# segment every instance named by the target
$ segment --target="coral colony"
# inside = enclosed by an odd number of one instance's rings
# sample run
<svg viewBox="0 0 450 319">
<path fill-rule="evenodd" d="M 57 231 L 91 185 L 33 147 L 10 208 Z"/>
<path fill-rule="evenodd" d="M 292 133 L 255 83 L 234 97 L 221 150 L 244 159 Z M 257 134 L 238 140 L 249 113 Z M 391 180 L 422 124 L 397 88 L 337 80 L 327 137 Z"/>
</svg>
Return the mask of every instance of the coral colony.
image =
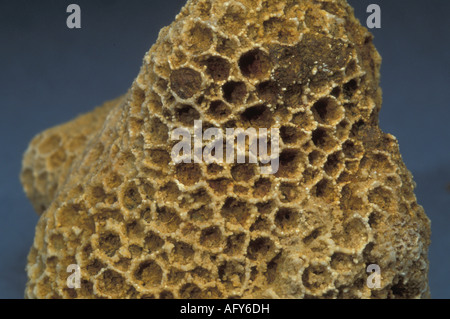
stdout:
<svg viewBox="0 0 450 319">
<path fill-rule="evenodd" d="M 40 216 L 33 245 L 28 256 L 26 298 L 417 298 L 429 296 L 427 251 L 430 241 L 430 224 L 422 208 L 416 201 L 412 176 L 403 163 L 396 138 L 379 130 L 378 117 L 382 102 L 379 80 L 380 57 L 372 42 L 372 34 L 355 19 L 353 10 L 345 0 L 189 0 L 171 25 L 162 29 L 156 42 L 145 56 L 141 70 L 127 94 L 67 123 L 43 132 L 33 139 L 24 157 L 21 179 L 27 194 Z M 179 144 L 184 137 L 173 133 L 183 129 L 188 141 L 195 136 L 195 121 L 201 121 L 200 155 L 212 154 L 217 160 L 176 160 L 178 155 L 193 154 L 195 143 Z M 214 138 L 209 128 L 243 130 L 247 142 Z M 79 271 L 79 287 L 68 286 L 69 267 Z M 381 274 L 377 285 L 369 285 L 367 269 L 378 269 Z M 227 145 L 237 151 L 225 159 Z M 276 169 L 263 171 L 272 162 Z"/>
</svg>

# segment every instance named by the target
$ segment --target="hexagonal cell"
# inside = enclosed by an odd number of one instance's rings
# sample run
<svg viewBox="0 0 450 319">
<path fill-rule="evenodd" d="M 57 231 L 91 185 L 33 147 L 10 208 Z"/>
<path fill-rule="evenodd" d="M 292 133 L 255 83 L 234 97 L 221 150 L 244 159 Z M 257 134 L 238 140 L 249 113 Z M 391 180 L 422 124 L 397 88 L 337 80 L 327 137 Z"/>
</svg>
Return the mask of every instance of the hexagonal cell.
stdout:
<svg viewBox="0 0 450 319">
<path fill-rule="evenodd" d="M 235 164 L 231 169 L 231 174 L 234 180 L 238 182 L 240 182 L 244 181 L 248 182 L 255 176 L 256 172 L 257 169 L 255 164 Z"/>
<path fill-rule="evenodd" d="M 190 271 L 195 282 L 196 281 L 201 281 L 203 280 L 208 281 L 212 280 L 212 275 L 211 271 L 208 270 L 203 267 L 199 266 Z"/>
<path fill-rule="evenodd" d="M 233 192 L 238 196 L 240 196 L 247 195 L 249 191 L 249 188 L 241 185 L 234 185 L 233 188 Z"/>
<path fill-rule="evenodd" d="M 231 81 L 229 82 L 228 82 L 222 86 L 223 96 L 227 102 L 231 103 L 232 104 L 239 104 L 244 102 L 245 98 L 247 95 L 247 90 L 246 86 L 244 82 L 239 82 Z"/>
<path fill-rule="evenodd" d="M 223 167 L 218 164 L 214 163 L 207 165 L 207 174 L 211 176 L 214 176 L 220 174 L 224 169 Z"/>
<path fill-rule="evenodd" d="M 282 183 L 281 183 L 279 188 L 280 198 L 281 202 L 285 203 L 289 203 L 296 202 L 302 200 L 303 197 L 304 199 L 304 195 L 301 194 L 300 189 L 298 185 L 294 183 L 288 183 L 284 182 Z"/>
<path fill-rule="evenodd" d="M 355 79 L 353 79 L 343 85 L 343 89 L 344 97 L 348 99 L 351 99 L 359 87 L 358 81 Z"/>
<path fill-rule="evenodd" d="M 302 99 L 303 92 L 303 88 L 301 84 L 291 84 L 286 87 L 286 88 L 283 93 L 283 96 L 284 106 L 290 108 L 297 109 L 303 106 L 304 105 Z"/>
<path fill-rule="evenodd" d="M 200 119 L 200 114 L 193 106 L 186 104 L 182 104 L 184 105 L 179 105 L 175 107 L 175 116 L 176 120 L 184 125 L 189 127 L 193 127 L 194 125 L 194 121 Z"/>
<path fill-rule="evenodd" d="M 199 165 L 194 163 L 183 163 L 176 165 L 176 178 L 183 184 L 189 186 L 195 185 L 201 178 L 202 177 L 202 173 L 201 169 Z"/>
<path fill-rule="evenodd" d="M 314 116 L 317 121 L 324 124 L 333 125 L 337 124 L 344 116 L 344 111 L 342 107 L 338 105 L 337 100 L 330 98 L 322 98 L 315 103 L 312 107 L 312 111 Z"/>
<path fill-rule="evenodd" d="M 147 130 L 149 136 L 148 137 L 146 143 L 157 144 L 166 144 L 168 140 L 169 136 L 169 130 L 167 126 L 157 117 L 151 117 L 149 120 L 149 127 Z"/>
<path fill-rule="evenodd" d="M 315 129 L 317 125 L 317 123 L 314 119 L 312 115 L 306 112 L 300 112 L 293 114 L 291 122 L 298 127 L 306 131 L 311 131 Z"/>
<path fill-rule="evenodd" d="M 280 130 L 280 135 L 283 142 L 283 143 L 288 144 L 296 144 L 303 141 L 306 137 L 307 136 L 299 127 L 291 126 L 282 126 Z"/>
<path fill-rule="evenodd" d="M 334 247 L 330 245 L 329 239 L 325 236 L 321 236 L 309 242 L 305 242 L 305 254 L 308 255 L 310 262 L 326 264 L 329 264 L 330 256 L 334 251 Z"/>
<path fill-rule="evenodd" d="M 237 49 L 239 45 L 239 44 L 236 39 L 218 36 L 216 48 L 216 51 L 220 54 L 230 57 L 234 55 L 238 50 Z"/>
<path fill-rule="evenodd" d="M 207 189 L 200 187 L 202 188 L 198 188 L 193 192 L 189 195 L 183 197 L 183 198 L 179 203 L 180 208 L 190 208 L 192 205 L 192 203 L 196 203 L 198 205 L 206 205 L 211 203 L 212 199 Z"/>
<path fill-rule="evenodd" d="M 202 23 L 198 22 L 195 22 L 190 25 L 188 30 L 186 39 L 188 39 L 188 49 L 194 53 L 202 53 L 208 51 L 208 50 L 214 42 L 214 36 L 213 32 L 209 27 Z"/>
<path fill-rule="evenodd" d="M 150 287 L 159 285 L 161 282 L 163 273 L 161 268 L 155 261 L 151 260 L 147 260 L 140 263 L 134 272 L 134 278 L 139 281 L 141 286 L 145 287 L 150 286 Z"/>
<path fill-rule="evenodd" d="M 369 236 L 367 227 L 366 223 L 362 220 L 358 218 L 353 218 L 343 224 L 342 228 L 343 229 L 339 231 L 337 230 L 333 233 L 332 238 L 338 246 L 342 248 L 353 249 L 358 251 L 364 248 L 368 243 Z"/>
<path fill-rule="evenodd" d="M 145 91 L 138 87 L 139 86 L 134 86 L 132 90 L 131 95 L 131 113 L 135 114 L 140 112 L 142 104 L 144 103 L 146 96 Z"/>
<path fill-rule="evenodd" d="M 261 50 L 257 48 L 250 51 L 242 55 L 239 61 L 239 66 L 243 75 L 249 78 L 263 78 L 268 75 L 272 67 L 271 62 L 269 57 L 266 53 Z"/>
<path fill-rule="evenodd" d="M 89 150 L 86 156 L 84 157 L 82 162 L 84 166 L 85 165 L 90 164 L 96 162 L 104 152 L 104 150 L 105 148 L 103 143 L 99 141 L 93 145 Z"/>
<path fill-rule="evenodd" d="M 60 250 L 64 249 L 65 245 L 65 240 L 63 235 L 61 234 L 52 234 L 49 239 L 49 243 L 48 241 L 49 246 L 49 250 L 59 251 Z"/>
<path fill-rule="evenodd" d="M 192 245 L 179 241 L 175 242 L 174 243 L 174 247 L 172 251 L 172 255 L 174 260 L 175 261 L 182 264 L 187 264 L 193 261 L 194 256 L 195 252 L 192 246 Z"/>
<path fill-rule="evenodd" d="M 317 128 L 312 134 L 312 140 L 314 144 L 315 145 L 319 148 L 326 152 L 333 150 L 338 144 L 337 140 L 332 136 L 332 132 L 330 130 L 323 128 Z"/>
<path fill-rule="evenodd" d="M 378 153 L 366 153 L 362 159 L 360 165 L 361 169 L 365 169 L 369 172 L 376 172 L 380 174 L 387 174 L 395 172 L 395 167 L 391 160 L 386 154 Z"/>
<path fill-rule="evenodd" d="M 248 203 L 229 197 L 231 198 L 227 198 L 224 204 L 221 209 L 221 213 L 224 218 L 228 221 L 232 223 L 238 223 L 244 225 L 247 220 L 250 216 L 250 208 Z"/>
<path fill-rule="evenodd" d="M 232 235 L 227 238 L 226 245 L 225 250 L 224 248 L 224 253 L 228 255 L 237 255 L 241 254 L 243 250 L 246 245 L 247 240 L 245 239 L 247 238 L 245 233 L 238 233 Z"/>
<path fill-rule="evenodd" d="M 218 23 L 222 30 L 231 34 L 232 35 L 238 34 L 245 28 L 247 19 L 246 15 L 247 13 L 247 8 L 239 3 L 230 2 L 225 11 L 221 10 L 220 15 L 222 16 L 218 19 Z M 219 14 L 216 15 L 219 16 Z"/>
<path fill-rule="evenodd" d="M 352 160 L 347 160 L 345 161 L 345 165 L 346 171 L 353 174 L 357 172 L 359 167 L 359 160 L 357 159 L 350 159 Z"/>
<path fill-rule="evenodd" d="M 104 202 L 106 198 L 106 194 L 104 189 L 102 185 L 92 185 L 87 188 L 87 201 L 95 205 L 97 203 Z"/>
<path fill-rule="evenodd" d="M 128 247 L 128 251 L 130 252 L 132 258 L 137 258 L 141 256 L 143 250 L 142 247 L 141 247 L 137 245 L 131 245 Z"/>
<path fill-rule="evenodd" d="M 390 190 L 382 186 L 379 186 L 369 191 L 368 198 L 369 202 L 373 204 L 375 204 L 381 209 L 384 211 L 395 211 L 395 209 L 396 203 L 394 203 L 393 198 L 395 198 L 393 192 Z"/>
<path fill-rule="evenodd" d="M 313 150 L 308 156 L 309 163 L 313 166 L 321 166 L 326 157 L 326 155 L 322 152 L 317 150 Z"/>
<path fill-rule="evenodd" d="M 115 172 L 111 171 L 106 173 L 103 179 L 103 185 L 105 186 L 106 190 L 111 190 L 115 189 L 122 184 L 123 180 L 123 178 L 118 174 Z"/>
<path fill-rule="evenodd" d="M 166 184 L 160 188 L 159 192 L 160 198 L 164 200 L 164 202 L 176 202 L 181 194 L 182 194 L 177 185 L 175 182 L 170 181 Z"/>
<path fill-rule="evenodd" d="M 226 119 L 231 113 L 231 110 L 229 106 L 222 101 L 221 100 L 217 100 L 210 103 L 210 106 L 208 110 L 208 114 L 209 114 L 215 118 L 222 120 Z"/>
<path fill-rule="evenodd" d="M 76 226 L 82 228 L 84 227 L 84 223 L 89 219 L 85 214 L 85 209 L 84 205 L 80 204 L 72 203 L 74 204 L 66 204 L 62 206 L 57 210 L 56 217 L 57 222 L 62 225 L 69 226 Z M 93 221 L 89 222 L 93 224 Z"/>
<path fill-rule="evenodd" d="M 318 293 L 322 291 L 330 285 L 332 281 L 332 275 L 328 269 L 324 266 L 320 265 L 312 265 L 305 269 L 302 276 L 302 281 L 304 286 L 310 291 Z"/>
<path fill-rule="evenodd" d="M 110 269 L 105 270 L 97 280 L 96 283 L 100 292 L 106 295 L 114 298 L 120 296 L 123 292 L 127 290 L 129 286 L 126 282 L 125 278 L 122 275 L 115 271 Z"/>
<path fill-rule="evenodd" d="M 340 272 L 340 273 L 349 272 L 352 268 L 355 265 L 353 261 L 356 258 L 353 256 L 348 254 L 336 252 L 331 257 L 330 267 L 334 269 Z"/>
<path fill-rule="evenodd" d="M 255 197 L 263 197 L 269 194 L 272 186 L 270 179 L 264 178 L 260 178 L 254 183 L 253 192 L 253 193 Z"/>
<path fill-rule="evenodd" d="M 202 83 L 202 78 L 199 72 L 189 68 L 180 68 L 182 69 L 175 70 L 171 73 L 170 78 L 170 84 L 173 91 L 182 99 L 186 99 L 190 98 L 200 90 Z"/>
<path fill-rule="evenodd" d="M 299 150 L 295 149 L 286 149 L 281 152 L 279 159 L 279 170 L 275 175 L 278 177 L 292 177 L 298 170 L 300 164 L 302 160 L 302 157 Z"/>
<path fill-rule="evenodd" d="M 151 253 L 158 251 L 164 244 L 164 240 L 157 234 L 151 231 L 147 233 L 146 233 L 144 241 L 144 248 L 146 249 Z"/>
<path fill-rule="evenodd" d="M 354 122 L 351 128 L 350 132 L 349 137 L 354 139 L 355 140 L 367 140 L 373 140 L 378 138 L 382 138 L 383 137 L 376 134 L 380 133 L 375 129 L 370 128 L 366 122 L 361 119 L 355 122 Z M 363 112 L 363 110 L 359 110 L 359 112 Z"/>
<path fill-rule="evenodd" d="M 114 262 L 114 267 L 119 270 L 125 272 L 128 270 L 131 264 L 131 259 L 127 258 L 125 258 L 121 257 L 118 262 Z"/>
<path fill-rule="evenodd" d="M 130 182 L 123 189 L 121 196 L 123 204 L 127 209 L 132 210 L 136 208 L 141 204 L 142 200 L 141 196 L 135 182 Z"/>
<path fill-rule="evenodd" d="M 326 161 L 323 167 L 326 174 L 332 177 L 336 177 L 337 174 L 343 169 L 344 165 L 342 161 L 343 157 L 343 155 L 340 151 L 335 153 L 331 154 L 328 156 Z"/>
<path fill-rule="evenodd" d="M 268 107 L 264 105 L 259 105 L 247 108 L 241 115 L 241 119 L 249 126 L 254 127 L 266 128 L 268 129 L 272 126 L 273 122 L 273 118 L 272 113 Z"/>
<path fill-rule="evenodd" d="M 219 248 L 223 245 L 224 241 L 224 239 L 221 231 L 219 227 L 215 226 L 212 226 L 202 230 L 200 236 L 200 244 L 206 247 L 211 248 Z"/>
<path fill-rule="evenodd" d="M 56 135 L 51 135 L 47 137 L 39 144 L 38 148 L 38 152 L 42 154 L 46 154 L 56 149 L 60 146 L 62 140 L 60 136 Z"/>
<path fill-rule="evenodd" d="M 99 234 L 98 243 L 98 248 L 102 251 L 108 256 L 110 257 L 114 256 L 116 252 L 121 246 L 121 242 L 120 237 L 117 233 L 111 231 L 105 233 Z"/>
<path fill-rule="evenodd" d="M 355 142 L 351 140 L 347 140 L 342 146 L 342 148 L 343 152 L 346 157 L 351 159 L 360 157 L 363 154 L 364 150 L 363 146 L 359 143 L 355 143 Z"/>
<path fill-rule="evenodd" d="M 170 233 L 178 229 L 179 225 L 180 225 L 181 221 L 180 217 L 178 215 L 173 209 L 166 207 L 162 206 L 164 207 L 158 207 L 157 210 L 156 218 L 160 228 L 158 228 L 162 231 Z"/>
<path fill-rule="evenodd" d="M 337 190 L 335 186 L 333 185 L 333 181 L 325 178 L 315 185 L 311 191 L 312 194 L 317 197 L 323 199 L 328 202 L 330 203 L 338 200 L 339 198 L 337 194 Z"/>
<path fill-rule="evenodd" d="M 270 105 L 275 105 L 277 102 L 279 98 L 280 93 L 280 89 L 277 83 L 272 81 L 264 81 L 266 82 L 259 83 L 257 86 L 257 91 L 258 97 L 266 103 Z"/>
<path fill-rule="evenodd" d="M 213 210 L 208 207 L 204 206 L 200 207 L 200 208 L 189 211 L 188 215 L 191 221 L 196 222 L 204 223 L 209 221 L 213 218 L 214 214 Z"/>
<path fill-rule="evenodd" d="M 93 276 L 100 272 L 103 268 L 106 268 L 106 265 L 99 260 L 97 259 L 93 259 L 86 267 L 86 269 L 89 274 L 89 275 Z"/>
<path fill-rule="evenodd" d="M 215 81 L 223 81 L 228 79 L 230 72 L 230 66 L 229 62 L 225 59 L 221 57 L 217 56 L 212 56 L 203 61 L 206 66 L 206 71 L 209 76 Z"/>
<path fill-rule="evenodd" d="M 139 238 L 141 237 L 143 233 L 145 228 L 139 220 L 136 220 L 126 225 L 127 236 L 130 238 Z"/>
<path fill-rule="evenodd" d="M 262 215 L 266 215 L 266 216 L 272 213 L 276 207 L 277 206 L 273 200 L 269 200 L 269 201 L 258 203 L 256 205 L 258 213 L 262 216 Z"/>
<path fill-rule="evenodd" d="M 175 285 L 182 281 L 185 277 L 186 276 L 186 272 L 178 269 L 179 268 L 175 268 L 171 267 L 167 272 L 167 280 L 170 285 Z"/>
<path fill-rule="evenodd" d="M 265 35 L 265 37 L 270 38 L 279 38 L 284 28 L 286 28 L 287 22 L 285 19 L 277 17 L 273 17 L 266 20 L 263 22 L 263 26 Z"/>
<path fill-rule="evenodd" d="M 299 213 L 296 211 L 290 208 L 280 208 L 277 212 L 275 216 L 275 224 L 280 230 L 285 231 L 290 231 L 298 228 L 299 224 Z"/>
<path fill-rule="evenodd" d="M 342 188 L 341 192 L 341 196 L 340 205 L 343 210 L 347 210 L 351 211 L 362 210 L 364 206 L 364 203 L 362 199 L 358 196 L 356 191 L 355 191 L 351 185 L 346 185 Z"/>
<path fill-rule="evenodd" d="M 249 259 L 254 260 L 265 260 L 273 258 L 275 254 L 275 246 L 271 239 L 267 237 L 260 237 L 250 241 L 249 245 L 247 249 L 247 255 Z"/>
<path fill-rule="evenodd" d="M 335 87 L 331 90 L 330 95 L 336 98 L 339 98 L 342 92 L 342 89 L 338 86 Z"/>
</svg>

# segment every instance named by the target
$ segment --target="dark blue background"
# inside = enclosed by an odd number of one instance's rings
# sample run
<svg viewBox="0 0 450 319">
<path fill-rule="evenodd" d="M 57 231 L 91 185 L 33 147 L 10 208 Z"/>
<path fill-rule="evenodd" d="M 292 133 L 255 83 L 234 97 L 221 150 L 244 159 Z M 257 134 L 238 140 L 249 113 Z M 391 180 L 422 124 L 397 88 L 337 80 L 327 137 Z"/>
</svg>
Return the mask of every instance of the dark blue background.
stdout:
<svg viewBox="0 0 450 319">
<path fill-rule="evenodd" d="M 37 217 L 23 192 L 18 178 L 21 166 L 21 157 L 32 137 L 42 130 L 69 120 L 103 102 L 126 92 L 139 70 L 144 54 L 154 42 L 161 27 L 170 24 L 185 1 L 179 0 L 138 1 L 50 0 L 31 1 L 19 0 L 0 0 L 0 224 L 0 298 L 22 298 L 26 279 L 25 267 L 27 254 L 33 239 Z M 374 31 L 375 43 L 383 58 L 382 83 L 384 101 L 380 119 L 383 130 L 397 136 L 406 166 L 413 172 L 417 186 L 416 195 L 432 221 L 432 243 L 429 256 L 431 261 L 430 278 L 432 298 L 450 298 L 450 288 L 450 85 L 450 1 L 444 0 L 350 0 L 360 20 L 365 23 L 367 17 L 366 8 L 372 2 L 382 7 L 382 29 Z M 82 30 L 70 30 L 66 28 L 67 6 L 74 2 L 82 7 Z"/>
</svg>

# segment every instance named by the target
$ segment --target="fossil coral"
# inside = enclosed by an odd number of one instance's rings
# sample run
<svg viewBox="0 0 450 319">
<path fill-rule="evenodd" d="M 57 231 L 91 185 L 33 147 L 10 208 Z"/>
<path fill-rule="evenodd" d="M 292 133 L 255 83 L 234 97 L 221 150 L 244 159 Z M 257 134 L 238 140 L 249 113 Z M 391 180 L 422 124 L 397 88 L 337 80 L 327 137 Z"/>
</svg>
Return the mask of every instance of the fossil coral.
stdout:
<svg viewBox="0 0 450 319">
<path fill-rule="evenodd" d="M 127 95 L 69 123 L 46 131 L 35 138 L 25 154 L 22 178 L 25 190 L 41 215 L 28 259 L 26 296 L 30 298 L 187 298 L 269 297 L 280 298 L 393 298 L 429 296 L 427 251 L 430 239 L 429 221 L 415 197 L 412 176 L 403 163 L 396 139 L 378 128 L 378 115 L 381 105 L 379 82 L 380 58 L 372 43 L 372 35 L 355 19 L 352 8 L 344 0 L 190 0 L 172 24 L 162 30 L 156 43 L 145 56 L 142 68 Z M 170 153 L 175 141 L 170 140 L 170 132 L 176 127 L 191 127 L 196 119 L 203 121 L 205 127 L 243 127 L 280 128 L 280 167 L 275 175 L 261 175 L 256 164 L 173 163 Z M 369 264 L 377 264 L 381 271 L 381 287 L 372 289 L 366 284 Z M 67 267 L 72 264 L 80 265 L 81 289 L 69 289 Z"/>
</svg>

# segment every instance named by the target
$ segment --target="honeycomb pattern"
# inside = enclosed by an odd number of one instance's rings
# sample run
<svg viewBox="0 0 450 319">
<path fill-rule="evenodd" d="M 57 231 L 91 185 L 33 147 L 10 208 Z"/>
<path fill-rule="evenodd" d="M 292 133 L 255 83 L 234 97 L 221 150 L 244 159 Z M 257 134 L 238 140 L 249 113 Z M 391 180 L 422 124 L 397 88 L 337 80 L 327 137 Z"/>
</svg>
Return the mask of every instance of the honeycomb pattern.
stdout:
<svg viewBox="0 0 450 319">
<path fill-rule="evenodd" d="M 230 0 L 190 0 L 172 24 L 162 30 L 156 43 L 145 56 L 142 68 L 126 97 L 105 106 L 84 118 L 47 131 L 33 140 L 25 156 L 22 180 L 28 195 L 42 215 L 37 226 L 35 240 L 28 257 L 26 298 L 408 298 L 429 296 L 427 250 L 430 236 L 429 221 L 415 199 L 413 178 L 402 162 L 396 138 L 379 130 L 378 115 L 381 105 L 381 91 L 378 86 L 380 58 L 372 43 L 372 35 L 354 18 L 352 10 L 344 0 Z M 204 127 L 280 128 L 280 169 L 275 175 L 261 175 L 257 164 L 172 163 L 170 153 L 176 142 L 170 139 L 170 131 L 181 126 L 192 129 L 195 120 L 202 120 Z M 367 265 L 377 263 L 382 271 L 382 288 L 370 290 L 366 285 Z M 71 264 L 79 264 L 82 276 L 80 289 L 67 289 L 67 266 Z"/>
<path fill-rule="evenodd" d="M 67 177 L 69 170 L 73 163 L 86 146 L 91 138 L 101 129 L 106 117 L 111 109 L 123 103 L 124 97 L 120 97 L 115 100 L 107 102 L 90 113 L 80 116 L 74 120 L 66 124 L 47 130 L 36 136 L 30 144 L 24 156 L 23 167 L 20 178 L 27 196 L 31 201 L 36 212 L 40 215 L 46 210 L 54 198 L 59 187 Z"/>
</svg>

